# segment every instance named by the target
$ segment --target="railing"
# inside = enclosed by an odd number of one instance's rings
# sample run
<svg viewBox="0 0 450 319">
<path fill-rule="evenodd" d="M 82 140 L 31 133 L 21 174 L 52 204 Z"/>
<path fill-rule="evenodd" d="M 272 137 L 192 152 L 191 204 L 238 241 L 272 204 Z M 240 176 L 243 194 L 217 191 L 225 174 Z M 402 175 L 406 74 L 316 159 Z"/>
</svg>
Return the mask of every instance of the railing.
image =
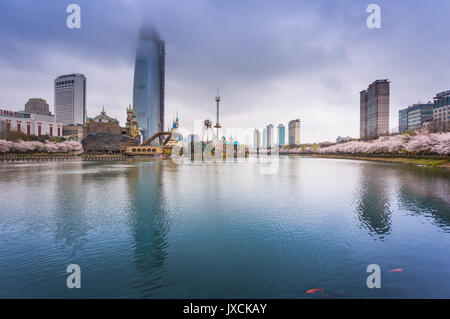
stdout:
<svg viewBox="0 0 450 319">
<path fill-rule="evenodd" d="M 71 161 L 79 159 L 80 158 L 74 155 L 33 155 L 25 154 L 23 155 L 0 155 L 0 162 L 6 163 L 11 162 L 20 162 L 41 161 Z"/>
</svg>

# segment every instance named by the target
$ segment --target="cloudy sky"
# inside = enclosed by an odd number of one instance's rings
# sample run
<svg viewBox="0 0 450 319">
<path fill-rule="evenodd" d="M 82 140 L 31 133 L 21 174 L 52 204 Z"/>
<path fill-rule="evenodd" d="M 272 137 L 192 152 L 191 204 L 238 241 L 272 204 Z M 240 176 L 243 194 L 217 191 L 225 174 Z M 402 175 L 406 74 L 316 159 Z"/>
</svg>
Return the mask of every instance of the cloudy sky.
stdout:
<svg viewBox="0 0 450 319">
<path fill-rule="evenodd" d="M 391 129 L 398 125 L 398 110 L 419 101 L 428 102 L 438 92 L 450 89 L 449 24 L 450 0 L 423 1 L 410 0 L 382 1 L 322 0 L 309 1 L 293 0 L 73 0 L 28 0 L 0 0 L 0 109 L 21 110 L 29 97 L 41 97 L 47 100 L 53 112 L 53 80 L 58 75 L 76 72 L 85 74 L 88 80 L 87 95 L 88 116 L 98 115 L 103 104 L 108 114 L 124 122 L 126 105 L 132 103 L 133 71 L 138 31 L 143 22 L 151 23 L 157 28 L 166 42 L 166 117 L 169 122 L 178 110 L 182 126 L 192 128 L 195 119 L 215 118 L 215 89 L 220 88 L 223 126 L 235 128 L 262 127 L 270 123 L 287 125 L 289 120 L 299 118 L 302 124 L 301 133 L 302 142 L 333 140 L 339 135 L 357 137 L 359 133 L 359 93 L 374 80 L 388 78 L 391 82 Z M 68 29 L 66 8 L 71 2 L 81 6 L 81 29 Z M 372 2 L 381 6 L 381 29 L 368 29 L 366 8 Z"/>
</svg>

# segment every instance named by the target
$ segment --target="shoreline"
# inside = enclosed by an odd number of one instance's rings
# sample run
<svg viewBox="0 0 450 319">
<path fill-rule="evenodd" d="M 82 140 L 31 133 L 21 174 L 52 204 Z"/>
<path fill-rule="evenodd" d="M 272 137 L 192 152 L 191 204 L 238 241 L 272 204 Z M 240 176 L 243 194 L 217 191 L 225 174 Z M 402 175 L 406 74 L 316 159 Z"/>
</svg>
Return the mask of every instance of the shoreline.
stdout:
<svg viewBox="0 0 450 319">
<path fill-rule="evenodd" d="M 392 163 L 397 163 L 409 165 L 414 165 L 422 167 L 428 167 L 446 169 L 450 169 L 450 156 L 419 156 L 415 157 L 380 155 L 356 155 L 334 154 L 307 154 L 293 153 L 289 154 L 285 153 L 280 153 L 280 156 L 289 156 L 300 157 L 319 158 L 340 159 L 359 160 Z M 16 154 L 0 155 L 0 162 L 17 162 L 50 161 L 71 161 L 75 160 L 88 161 L 145 161 L 159 159 L 154 157 L 140 156 L 129 157 L 122 154 L 63 154 L 59 153 L 51 154 L 40 153 L 32 154 Z"/>
<path fill-rule="evenodd" d="M 450 169 L 450 157 L 445 158 L 444 156 L 426 156 L 417 158 L 415 157 L 389 156 L 381 156 L 359 155 L 351 155 L 329 154 L 279 154 L 285 156 L 296 156 L 305 157 L 320 158 L 343 159 L 371 161 L 390 163 L 397 163 L 410 165 L 414 165 L 422 167 L 429 167 L 446 169 Z"/>
</svg>

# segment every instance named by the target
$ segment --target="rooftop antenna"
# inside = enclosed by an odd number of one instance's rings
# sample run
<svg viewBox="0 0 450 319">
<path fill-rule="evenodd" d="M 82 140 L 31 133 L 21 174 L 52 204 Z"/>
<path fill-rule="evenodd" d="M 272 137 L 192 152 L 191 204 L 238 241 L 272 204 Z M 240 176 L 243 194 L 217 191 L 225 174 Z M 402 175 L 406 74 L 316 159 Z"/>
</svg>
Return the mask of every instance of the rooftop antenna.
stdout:
<svg viewBox="0 0 450 319">
<path fill-rule="evenodd" d="M 219 139 L 219 128 L 221 128 L 221 125 L 219 123 L 219 104 L 220 100 L 219 91 L 217 88 L 217 94 L 215 98 L 215 100 L 217 104 L 217 110 L 216 117 L 217 121 L 215 127 L 217 131 L 217 139 Z"/>
</svg>

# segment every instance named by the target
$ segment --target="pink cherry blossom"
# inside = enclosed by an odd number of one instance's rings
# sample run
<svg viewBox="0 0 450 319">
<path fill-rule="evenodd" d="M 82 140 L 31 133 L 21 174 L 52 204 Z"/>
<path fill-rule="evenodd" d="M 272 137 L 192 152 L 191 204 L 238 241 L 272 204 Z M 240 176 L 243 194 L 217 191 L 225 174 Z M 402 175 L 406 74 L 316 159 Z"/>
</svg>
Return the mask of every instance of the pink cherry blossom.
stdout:
<svg viewBox="0 0 450 319">
<path fill-rule="evenodd" d="M 45 143 L 37 141 L 22 141 L 14 142 L 0 139 L 0 153 L 15 152 L 38 152 L 59 153 L 57 152 L 66 153 L 81 151 L 82 147 L 79 142 L 71 141 L 59 142 L 54 142 L 46 141 Z"/>
<path fill-rule="evenodd" d="M 288 151 L 290 153 L 308 153 L 331 154 L 391 154 L 408 153 L 427 154 L 450 155 L 450 133 L 430 133 L 425 130 L 420 130 L 414 135 L 404 134 L 400 134 L 392 136 L 382 136 L 375 140 L 364 141 L 356 140 L 324 147 L 314 148 L 315 147 L 293 148 Z"/>
</svg>

